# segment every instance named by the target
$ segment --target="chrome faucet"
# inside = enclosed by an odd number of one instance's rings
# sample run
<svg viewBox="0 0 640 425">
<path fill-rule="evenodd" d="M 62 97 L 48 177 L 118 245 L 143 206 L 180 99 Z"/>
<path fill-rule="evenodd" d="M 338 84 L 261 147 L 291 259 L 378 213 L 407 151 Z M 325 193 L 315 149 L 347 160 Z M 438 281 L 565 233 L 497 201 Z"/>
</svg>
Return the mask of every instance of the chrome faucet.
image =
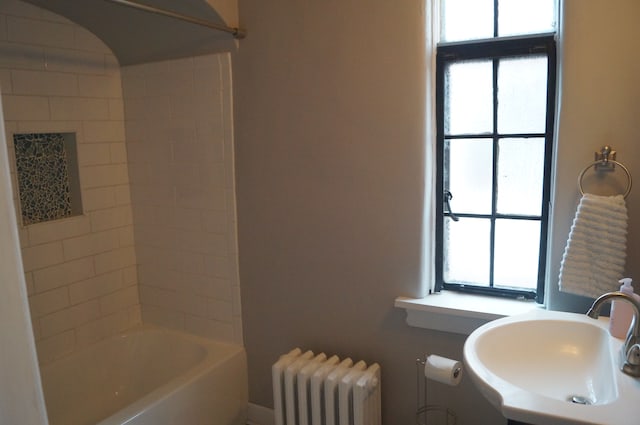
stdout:
<svg viewBox="0 0 640 425">
<path fill-rule="evenodd" d="M 598 319 L 600 310 L 603 304 L 611 300 L 619 300 L 627 302 L 631 304 L 633 308 L 633 319 L 628 331 L 626 339 L 621 351 L 620 368 L 624 373 L 634 377 L 640 377 L 640 344 L 638 343 L 640 338 L 640 303 L 633 297 L 621 292 L 618 291 L 605 293 L 595 300 L 592 306 L 587 313 L 587 316 L 594 319 Z"/>
</svg>

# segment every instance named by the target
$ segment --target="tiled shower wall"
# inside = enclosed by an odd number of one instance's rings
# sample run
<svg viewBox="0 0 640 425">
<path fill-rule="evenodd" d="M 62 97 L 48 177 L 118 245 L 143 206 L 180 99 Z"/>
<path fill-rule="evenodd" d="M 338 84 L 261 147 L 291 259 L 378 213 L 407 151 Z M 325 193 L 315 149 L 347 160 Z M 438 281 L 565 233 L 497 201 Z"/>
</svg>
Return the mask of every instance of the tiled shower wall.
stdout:
<svg viewBox="0 0 640 425">
<path fill-rule="evenodd" d="M 84 215 L 20 227 L 19 231 L 33 325 L 40 361 L 45 362 L 140 322 L 133 226 L 128 175 L 120 68 L 110 50 L 90 32 L 61 17 L 17 0 L 0 0 L 0 83 L 5 115 L 9 156 L 14 159 L 13 133 L 76 132 L 81 191 Z M 17 202 L 15 164 L 11 170 L 14 185 L 14 198 Z M 22 215 L 17 211 L 18 223 Z"/>
<path fill-rule="evenodd" d="M 234 182 L 230 56 L 225 53 L 122 68 L 127 141 L 139 276 L 140 299 L 143 321 L 186 330 L 193 333 L 242 344 L 239 288 L 238 284 Z"/>
</svg>

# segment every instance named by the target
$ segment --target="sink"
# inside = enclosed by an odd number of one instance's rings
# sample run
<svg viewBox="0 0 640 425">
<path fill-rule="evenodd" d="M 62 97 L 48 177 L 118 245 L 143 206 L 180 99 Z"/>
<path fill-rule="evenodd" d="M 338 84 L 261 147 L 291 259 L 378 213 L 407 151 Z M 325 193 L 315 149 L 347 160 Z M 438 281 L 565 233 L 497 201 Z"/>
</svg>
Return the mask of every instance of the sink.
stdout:
<svg viewBox="0 0 640 425">
<path fill-rule="evenodd" d="M 490 322 L 479 328 L 470 335 L 464 346 L 464 360 L 468 374 L 481 393 L 507 418 L 532 424 L 549 425 L 581 424 L 636 425 L 640 422 L 640 380 L 623 374 L 619 369 L 619 356 L 623 341 L 610 336 L 608 332 L 608 320 L 595 320 L 581 314 L 539 310 L 522 315 L 507 317 Z"/>
</svg>

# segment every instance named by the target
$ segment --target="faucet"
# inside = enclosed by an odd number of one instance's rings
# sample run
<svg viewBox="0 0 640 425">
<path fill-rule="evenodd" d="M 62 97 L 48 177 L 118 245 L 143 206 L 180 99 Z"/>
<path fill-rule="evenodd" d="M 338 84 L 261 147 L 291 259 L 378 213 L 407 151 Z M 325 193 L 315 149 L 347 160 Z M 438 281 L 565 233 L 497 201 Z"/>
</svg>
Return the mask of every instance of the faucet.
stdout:
<svg viewBox="0 0 640 425">
<path fill-rule="evenodd" d="M 626 339 L 621 351 L 620 366 L 621 371 L 626 374 L 635 377 L 640 377 L 640 345 L 638 342 L 640 339 L 640 303 L 633 297 L 619 291 L 605 293 L 597 298 L 587 313 L 587 316 L 594 319 L 598 319 L 600 310 L 603 304 L 613 299 L 628 302 L 633 306 L 633 319 L 628 331 Z"/>
</svg>

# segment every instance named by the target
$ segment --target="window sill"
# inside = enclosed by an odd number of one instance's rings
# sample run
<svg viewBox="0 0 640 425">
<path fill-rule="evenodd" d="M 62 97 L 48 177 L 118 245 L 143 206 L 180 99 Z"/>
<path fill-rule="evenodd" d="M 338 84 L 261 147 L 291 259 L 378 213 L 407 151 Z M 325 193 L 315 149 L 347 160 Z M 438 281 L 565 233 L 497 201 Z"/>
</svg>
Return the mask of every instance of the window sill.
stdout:
<svg viewBox="0 0 640 425">
<path fill-rule="evenodd" d="M 407 314 L 406 321 L 409 326 L 467 335 L 485 323 L 499 318 L 528 312 L 537 309 L 544 309 L 544 307 L 532 300 L 518 300 L 472 294 L 468 294 L 451 291 L 445 291 L 419 299 L 403 297 L 396 298 L 394 306 L 405 309 Z"/>
</svg>

